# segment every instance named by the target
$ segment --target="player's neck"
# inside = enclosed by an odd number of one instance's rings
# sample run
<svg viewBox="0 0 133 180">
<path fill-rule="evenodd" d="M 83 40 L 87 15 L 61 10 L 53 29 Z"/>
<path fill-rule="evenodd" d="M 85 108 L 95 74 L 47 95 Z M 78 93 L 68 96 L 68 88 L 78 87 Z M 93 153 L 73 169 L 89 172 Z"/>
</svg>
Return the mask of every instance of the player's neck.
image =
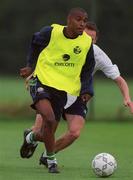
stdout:
<svg viewBox="0 0 133 180">
<path fill-rule="evenodd" d="M 67 27 L 64 27 L 63 32 L 63 33 L 65 37 L 70 39 L 74 39 L 78 37 L 79 36 L 72 31 L 72 30 Z"/>
</svg>

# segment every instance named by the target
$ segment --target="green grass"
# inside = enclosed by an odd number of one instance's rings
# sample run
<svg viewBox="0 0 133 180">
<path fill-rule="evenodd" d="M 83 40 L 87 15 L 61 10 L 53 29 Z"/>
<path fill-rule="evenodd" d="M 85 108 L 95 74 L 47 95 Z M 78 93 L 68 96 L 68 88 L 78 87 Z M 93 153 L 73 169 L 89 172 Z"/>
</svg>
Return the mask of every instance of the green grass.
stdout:
<svg viewBox="0 0 133 180">
<path fill-rule="evenodd" d="M 46 169 L 38 164 L 38 160 L 43 150 L 43 146 L 44 145 L 40 144 L 35 153 L 33 157 L 28 160 L 20 158 L 19 153 L 20 146 L 22 142 L 22 133 L 24 129 L 31 126 L 33 122 L 31 120 L 21 119 L 4 119 L 0 121 L 0 140 L 1 144 L 0 149 L 0 180 L 45 180 L 43 179 L 52 180 L 88 180 L 88 179 L 92 180 L 97 179 L 93 172 L 91 168 L 91 162 L 94 156 L 99 153 L 103 152 L 107 152 L 113 154 L 117 160 L 118 166 L 117 171 L 108 179 L 122 180 L 120 179 L 129 180 L 133 179 L 133 145 L 132 141 L 133 137 L 132 128 L 132 123 L 127 123 L 101 122 L 88 122 L 85 127 L 81 134 L 81 137 L 72 145 L 67 149 L 57 154 L 57 157 L 61 173 L 59 174 L 49 174 Z M 66 130 L 66 126 L 65 122 L 61 122 L 58 128 L 57 135 L 58 136 Z"/>
<path fill-rule="evenodd" d="M 122 98 L 116 85 L 111 81 L 95 80 L 95 86 L 94 114 L 92 117 L 93 120 L 95 116 L 96 121 L 88 121 L 78 141 L 77 141 L 67 149 L 57 154 L 57 157 L 61 173 L 56 175 L 48 174 L 46 169 L 43 167 L 38 165 L 38 160 L 43 150 L 43 145 L 40 144 L 33 158 L 26 160 L 20 158 L 19 153 L 20 146 L 22 142 L 22 133 L 24 129 L 31 126 L 33 122 L 27 116 L 30 112 L 34 117 L 34 113 L 29 111 L 28 107 L 31 102 L 30 94 L 25 90 L 24 81 L 20 78 L 0 78 L 0 85 L 1 89 L 0 94 L 0 111 L 4 106 L 4 115 L 1 110 L 0 119 L 0 180 L 45 180 L 43 179 L 52 180 L 86 180 L 88 179 L 93 180 L 98 178 L 92 173 L 91 164 L 92 158 L 97 154 L 101 152 L 107 152 L 112 154 L 116 157 L 118 164 L 118 168 L 115 174 L 108 179 L 122 180 L 120 179 L 129 180 L 133 180 L 133 145 L 132 141 L 133 137 L 132 129 L 132 115 L 130 114 L 128 109 L 124 108 Z M 66 125 L 64 121 L 60 125 L 57 132 L 57 136 L 64 132 L 66 129 Z M 128 81 L 131 94 L 133 91 L 133 86 L 132 81 Z M 27 111 L 26 118 L 23 118 L 21 111 Z M 101 119 L 106 121 L 97 121 Z"/>
<path fill-rule="evenodd" d="M 23 79 L 19 77 L 1 77 L 0 80 L 0 86 L 1 88 L 0 93 L 1 105 L 2 103 L 5 104 L 11 103 L 13 104 L 18 103 L 16 104 L 21 104 L 29 102 L 31 98 L 30 98 L 29 94 L 26 89 L 25 87 L 25 83 Z"/>
<path fill-rule="evenodd" d="M 94 83 L 95 95 L 93 99 L 94 99 L 94 113 L 91 118 L 100 119 L 105 119 L 120 118 L 118 119 L 125 118 L 133 118 L 128 109 L 123 106 L 123 100 L 120 92 L 118 88 L 115 83 L 111 80 L 105 79 L 95 79 Z M 30 114 L 28 107 L 31 103 L 32 102 L 31 98 L 29 94 L 25 88 L 24 80 L 22 78 L 18 77 L 14 78 L 15 77 L 1 77 L 0 80 L 0 87 L 2 87 L 0 93 L 0 110 L 2 105 L 3 108 L 4 106 L 4 112 L 9 109 L 13 109 L 13 113 L 20 114 L 18 113 L 22 114 L 22 112 L 27 112 L 27 110 Z M 127 80 L 130 89 L 131 95 L 133 98 L 133 84 L 131 80 Z M 16 109 L 15 113 L 13 108 L 17 108 Z M 9 108 L 6 107 L 9 106 Z M 10 111 L 9 112 L 11 115 Z"/>
<path fill-rule="evenodd" d="M 94 84 L 95 94 L 94 98 L 95 102 L 95 116 L 98 118 L 106 118 L 106 119 L 119 116 L 119 113 L 121 113 L 126 116 L 131 117 L 130 113 L 127 107 L 126 109 L 123 104 L 123 99 L 119 89 L 115 82 L 112 81 L 112 80 L 105 78 L 107 79 L 99 79 L 101 80 L 96 79 Z M 131 97 L 133 97 L 133 84 L 131 80 L 128 80 L 129 90 L 130 88 Z"/>
</svg>

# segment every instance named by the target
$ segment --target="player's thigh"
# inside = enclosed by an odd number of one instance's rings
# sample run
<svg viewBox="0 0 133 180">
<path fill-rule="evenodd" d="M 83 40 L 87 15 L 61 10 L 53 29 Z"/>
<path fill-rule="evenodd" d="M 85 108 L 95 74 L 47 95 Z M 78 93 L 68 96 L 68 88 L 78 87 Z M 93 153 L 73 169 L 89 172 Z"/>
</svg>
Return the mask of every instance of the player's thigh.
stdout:
<svg viewBox="0 0 133 180">
<path fill-rule="evenodd" d="M 39 112 L 43 117 L 43 121 L 45 118 L 46 121 L 50 121 L 51 119 L 51 121 L 55 120 L 55 115 L 53 109 L 51 105 L 50 100 L 46 99 L 42 99 L 38 101 L 35 106 L 36 106 L 37 112 Z"/>
<path fill-rule="evenodd" d="M 81 129 L 84 127 L 85 121 L 85 120 L 82 116 L 78 115 L 65 114 L 66 118 L 66 119 L 68 126 L 69 131 L 74 131 L 78 133 L 80 133 Z"/>
</svg>

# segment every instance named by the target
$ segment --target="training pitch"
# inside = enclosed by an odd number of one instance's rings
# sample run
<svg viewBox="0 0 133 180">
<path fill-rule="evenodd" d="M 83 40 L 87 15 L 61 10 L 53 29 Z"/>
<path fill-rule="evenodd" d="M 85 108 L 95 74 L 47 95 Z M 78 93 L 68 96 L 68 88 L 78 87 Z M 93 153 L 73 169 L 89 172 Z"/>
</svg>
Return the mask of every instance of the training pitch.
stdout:
<svg viewBox="0 0 133 180">
<path fill-rule="evenodd" d="M 110 153 L 115 156 L 118 164 L 118 170 L 108 179 L 122 180 L 120 179 L 129 180 L 133 180 L 133 141 L 132 143 L 133 135 L 132 131 L 133 127 L 132 122 L 123 123 L 117 122 L 87 122 L 86 125 L 81 134 L 81 136 L 72 146 L 65 150 L 57 154 L 58 163 L 59 163 L 60 174 L 49 174 L 46 168 L 39 165 L 39 158 L 43 150 L 43 146 L 44 145 L 40 144 L 35 153 L 33 157 L 29 159 L 21 159 L 19 154 L 19 150 L 22 142 L 22 134 L 24 129 L 32 125 L 33 121 L 25 118 L 17 119 L 6 118 L 0 121 L 0 143 L 1 141 L 0 150 L 0 180 L 37 180 L 42 180 L 46 179 L 51 180 L 86 180 L 88 179 L 92 180 L 97 179 L 93 172 L 91 168 L 91 161 L 95 155 L 101 152 L 106 152 Z M 58 136 L 66 130 L 66 122 L 61 122 L 56 135 Z"/>
</svg>

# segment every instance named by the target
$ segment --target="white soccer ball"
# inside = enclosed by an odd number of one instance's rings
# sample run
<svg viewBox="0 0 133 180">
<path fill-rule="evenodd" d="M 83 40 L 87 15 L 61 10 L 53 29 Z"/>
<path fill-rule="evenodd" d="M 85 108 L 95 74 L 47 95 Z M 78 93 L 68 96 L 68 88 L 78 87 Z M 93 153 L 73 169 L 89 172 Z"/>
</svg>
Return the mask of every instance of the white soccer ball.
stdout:
<svg viewBox="0 0 133 180">
<path fill-rule="evenodd" d="M 101 153 L 97 155 L 96 155 L 92 161 L 92 168 L 94 172 L 97 176 L 103 177 L 107 177 L 113 174 L 117 167 L 117 163 L 115 159 L 111 154 L 107 153 Z"/>
</svg>

